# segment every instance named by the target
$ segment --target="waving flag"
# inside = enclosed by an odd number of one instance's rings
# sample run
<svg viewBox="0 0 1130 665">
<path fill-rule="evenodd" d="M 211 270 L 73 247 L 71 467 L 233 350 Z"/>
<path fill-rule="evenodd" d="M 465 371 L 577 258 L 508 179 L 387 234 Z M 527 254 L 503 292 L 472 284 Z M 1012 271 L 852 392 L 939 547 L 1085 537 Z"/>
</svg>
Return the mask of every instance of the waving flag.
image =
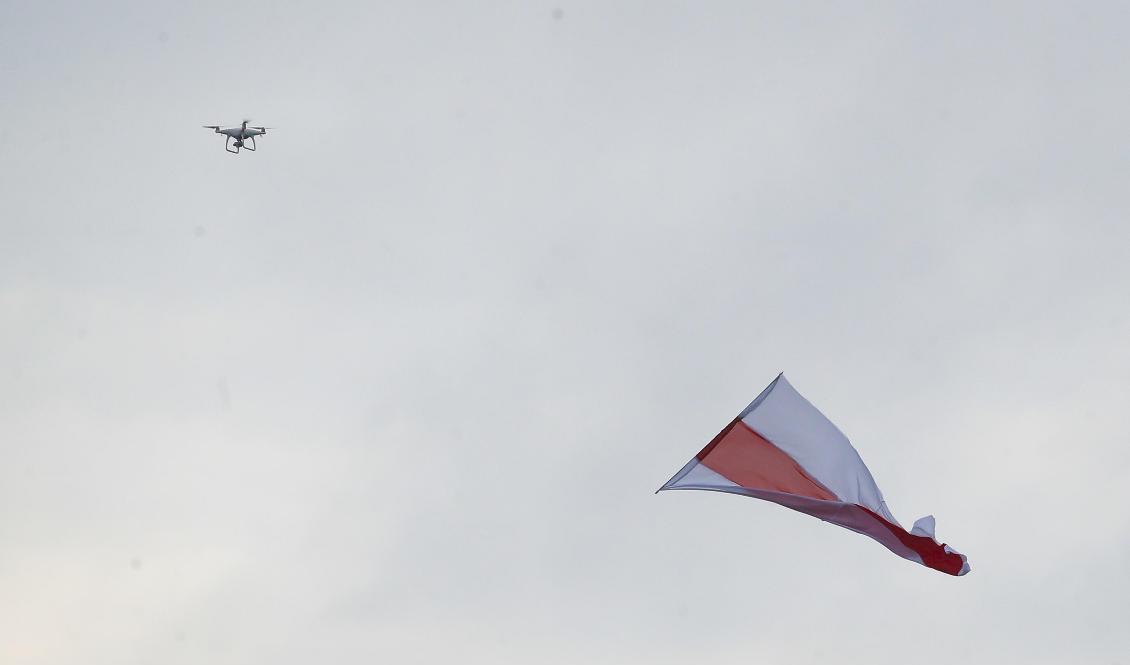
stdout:
<svg viewBox="0 0 1130 665">
<path fill-rule="evenodd" d="M 868 468 L 845 436 L 828 419 L 792 387 L 782 373 L 751 404 L 659 490 L 690 489 L 727 492 L 770 501 L 813 516 L 873 538 L 899 556 L 951 575 L 963 575 L 970 570 L 966 557 L 934 539 L 934 519 L 931 515 L 918 520 L 909 532 L 902 528 L 889 510 Z"/>
</svg>

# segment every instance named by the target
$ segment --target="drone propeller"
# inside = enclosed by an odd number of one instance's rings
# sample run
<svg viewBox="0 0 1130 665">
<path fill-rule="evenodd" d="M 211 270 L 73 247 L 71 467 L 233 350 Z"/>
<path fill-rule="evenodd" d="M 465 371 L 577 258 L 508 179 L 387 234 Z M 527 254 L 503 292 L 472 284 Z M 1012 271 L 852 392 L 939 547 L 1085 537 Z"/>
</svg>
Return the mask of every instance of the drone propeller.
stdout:
<svg viewBox="0 0 1130 665">
<path fill-rule="evenodd" d="M 220 129 L 220 126 L 210 125 L 212 126 L 206 125 L 201 127 L 206 128 L 208 128 L 216 130 Z"/>
</svg>

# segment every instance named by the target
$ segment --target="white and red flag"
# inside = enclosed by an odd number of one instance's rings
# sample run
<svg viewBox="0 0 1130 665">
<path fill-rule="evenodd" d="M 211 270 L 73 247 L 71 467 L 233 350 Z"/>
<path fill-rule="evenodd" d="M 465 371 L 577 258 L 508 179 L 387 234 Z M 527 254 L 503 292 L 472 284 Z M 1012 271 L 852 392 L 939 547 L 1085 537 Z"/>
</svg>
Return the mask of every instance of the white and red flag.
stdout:
<svg viewBox="0 0 1130 665">
<path fill-rule="evenodd" d="M 899 556 L 951 575 L 963 575 L 970 570 L 966 557 L 934 539 L 934 517 L 920 518 L 909 532 L 902 528 L 888 509 L 882 495 L 866 465 L 846 437 L 825 416 L 795 390 L 782 373 L 753 402 L 659 490 L 690 489 L 727 492 L 770 501 L 813 516 L 873 538 Z"/>
</svg>

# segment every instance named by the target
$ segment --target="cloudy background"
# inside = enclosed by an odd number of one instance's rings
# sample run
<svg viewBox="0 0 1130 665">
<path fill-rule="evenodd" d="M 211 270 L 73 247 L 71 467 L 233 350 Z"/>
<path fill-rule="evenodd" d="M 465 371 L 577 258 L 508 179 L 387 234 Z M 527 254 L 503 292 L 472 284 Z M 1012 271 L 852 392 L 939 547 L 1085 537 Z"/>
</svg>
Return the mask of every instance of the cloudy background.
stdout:
<svg viewBox="0 0 1130 665">
<path fill-rule="evenodd" d="M 0 662 L 18 664 L 596 663 L 1125 663 L 1130 519 L 1123 487 L 1130 468 L 1129 14 L 1124 3 L 1052 3 L 450 2 L 324 3 L 0 2 Z M 969 555 L 974 572 L 958 580 L 901 560 L 870 540 L 767 503 L 702 492 L 651 494 L 781 371 L 853 439 L 902 522 L 935 513 L 940 537 Z M 279 129 L 236 158 L 202 126 L 247 118 Z"/>
</svg>

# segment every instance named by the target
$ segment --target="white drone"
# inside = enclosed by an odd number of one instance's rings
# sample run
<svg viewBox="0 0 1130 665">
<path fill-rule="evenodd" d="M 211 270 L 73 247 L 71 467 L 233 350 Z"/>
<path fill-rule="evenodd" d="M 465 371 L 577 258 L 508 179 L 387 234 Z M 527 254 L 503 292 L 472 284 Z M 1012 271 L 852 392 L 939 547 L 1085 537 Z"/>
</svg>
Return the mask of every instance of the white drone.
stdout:
<svg viewBox="0 0 1130 665">
<path fill-rule="evenodd" d="M 249 151 L 256 151 L 255 137 L 259 135 L 265 135 L 268 128 L 260 126 L 258 127 L 248 127 L 249 120 L 243 120 L 241 126 L 230 128 L 223 128 L 220 126 L 202 126 L 205 128 L 212 129 L 218 134 L 222 134 L 226 135 L 225 150 L 237 155 L 242 147 Z M 250 146 L 245 145 L 246 139 L 250 139 Z M 236 140 L 232 145 L 232 139 Z M 235 148 L 233 151 L 232 146 L 233 144 Z"/>
</svg>

